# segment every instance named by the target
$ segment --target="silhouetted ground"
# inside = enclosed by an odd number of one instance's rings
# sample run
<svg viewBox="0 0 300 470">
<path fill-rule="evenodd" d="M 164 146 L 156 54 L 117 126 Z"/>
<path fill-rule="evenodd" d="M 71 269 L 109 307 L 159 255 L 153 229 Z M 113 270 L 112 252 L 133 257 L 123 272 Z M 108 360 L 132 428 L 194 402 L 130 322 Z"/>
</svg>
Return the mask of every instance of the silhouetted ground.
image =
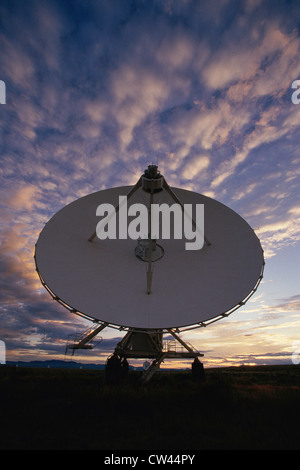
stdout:
<svg viewBox="0 0 300 470">
<path fill-rule="evenodd" d="M 190 371 L 176 372 L 161 371 L 155 374 L 151 382 L 143 386 L 138 383 L 140 372 L 132 371 L 127 382 L 119 386 L 104 385 L 104 371 L 20 368 L 0 366 L 1 432 L 0 449 L 67 450 L 162 450 L 257 449 L 300 449 L 300 366 L 270 366 L 215 369 L 206 370 L 206 379 L 204 383 L 193 382 Z"/>
</svg>

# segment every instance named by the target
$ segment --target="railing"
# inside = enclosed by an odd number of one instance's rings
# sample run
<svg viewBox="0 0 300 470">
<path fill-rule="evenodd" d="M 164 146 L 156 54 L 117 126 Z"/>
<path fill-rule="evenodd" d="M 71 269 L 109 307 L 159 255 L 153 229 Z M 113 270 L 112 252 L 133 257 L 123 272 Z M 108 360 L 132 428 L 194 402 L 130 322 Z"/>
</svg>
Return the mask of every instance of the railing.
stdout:
<svg viewBox="0 0 300 470">
<path fill-rule="evenodd" d="M 173 340 L 168 340 L 164 342 L 163 351 L 168 352 L 185 352 L 188 350 L 184 346 L 177 341 Z M 185 342 L 186 345 L 195 352 L 196 352 L 195 348 L 189 343 L 187 342 Z"/>
<path fill-rule="evenodd" d="M 99 337 L 97 341 L 94 344 L 94 337 L 97 333 L 93 336 L 93 332 L 96 332 L 97 329 L 101 330 L 102 326 L 102 325 L 98 326 L 100 324 L 96 323 L 87 329 L 84 333 L 75 335 L 69 335 L 67 344 L 66 346 L 65 355 L 67 354 L 68 350 L 72 349 L 72 356 L 73 356 L 75 349 L 93 349 L 94 346 L 98 344 L 102 341 L 102 337 Z"/>
</svg>

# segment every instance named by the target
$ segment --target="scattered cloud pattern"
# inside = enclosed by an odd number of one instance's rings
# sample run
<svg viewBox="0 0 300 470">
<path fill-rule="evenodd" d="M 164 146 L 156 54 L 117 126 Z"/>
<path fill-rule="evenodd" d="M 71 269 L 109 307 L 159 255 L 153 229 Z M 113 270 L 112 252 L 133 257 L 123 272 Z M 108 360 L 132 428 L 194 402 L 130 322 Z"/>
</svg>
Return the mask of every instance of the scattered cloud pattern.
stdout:
<svg viewBox="0 0 300 470">
<path fill-rule="evenodd" d="M 262 298 L 254 296 L 251 306 L 232 320 L 210 327 L 211 333 L 198 332 L 194 340 L 202 349 L 221 351 L 218 359 L 210 358 L 210 364 L 246 362 L 245 353 L 256 362 L 284 358 L 299 328 L 299 282 L 293 274 L 289 287 L 280 281 L 282 273 L 276 265 L 276 258 L 288 250 L 294 250 L 289 263 L 280 265 L 287 277 L 300 252 L 300 165 L 299 142 L 300 107 L 291 102 L 291 83 L 300 77 L 300 6 L 298 1 L 269 0 L 197 1 L 190 0 L 112 1 L 2 0 L 0 7 L 0 79 L 6 83 L 6 105 L 0 105 L 1 285 L 1 339 L 6 342 L 8 359 L 61 357 L 64 353 L 66 334 L 85 327 L 80 320 L 53 303 L 40 285 L 33 263 L 34 245 L 43 226 L 54 213 L 74 199 L 107 187 L 134 183 L 150 162 L 157 163 L 170 185 L 186 188 L 213 197 L 241 214 L 255 230 L 263 246 L 267 263 L 265 283 L 260 287 Z M 235 331 L 239 334 L 236 345 L 229 347 L 226 337 Z M 109 349 L 114 334 L 104 333 Z M 271 278 L 279 286 L 274 292 L 271 287 Z M 278 317 L 267 323 L 265 319 L 273 315 Z M 243 335 L 248 327 L 252 336 Z M 98 357 L 108 352 L 104 348 Z"/>
</svg>

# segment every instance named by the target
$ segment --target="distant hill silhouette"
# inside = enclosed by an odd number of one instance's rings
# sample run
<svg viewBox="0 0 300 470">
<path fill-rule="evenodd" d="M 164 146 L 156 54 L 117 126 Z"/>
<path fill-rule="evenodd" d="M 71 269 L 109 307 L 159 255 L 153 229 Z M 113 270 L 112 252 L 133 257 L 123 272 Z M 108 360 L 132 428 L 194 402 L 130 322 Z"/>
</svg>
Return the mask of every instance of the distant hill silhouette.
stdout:
<svg viewBox="0 0 300 470">
<path fill-rule="evenodd" d="M 5 366 L 18 367 L 24 367 L 47 368 L 53 368 L 53 369 L 57 368 L 62 369 L 60 368 L 69 369 L 84 369 L 105 370 L 105 364 L 85 363 L 80 363 L 72 361 L 56 360 L 46 360 L 44 361 L 7 361 Z M 143 367 L 141 366 L 134 367 L 129 365 L 130 370 L 143 370 Z M 175 368 L 171 370 L 176 370 Z"/>
<path fill-rule="evenodd" d="M 7 361 L 6 364 L 7 366 L 28 367 L 54 368 L 83 369 L 99 369 L 101 370 L 105 368 L 105 364 L 84 363 L 80 363 L 72 361 L 54 360 L 48 360 L 44 361 L 28 361 L 30 362 L 22 361 Z"/>
</svg>

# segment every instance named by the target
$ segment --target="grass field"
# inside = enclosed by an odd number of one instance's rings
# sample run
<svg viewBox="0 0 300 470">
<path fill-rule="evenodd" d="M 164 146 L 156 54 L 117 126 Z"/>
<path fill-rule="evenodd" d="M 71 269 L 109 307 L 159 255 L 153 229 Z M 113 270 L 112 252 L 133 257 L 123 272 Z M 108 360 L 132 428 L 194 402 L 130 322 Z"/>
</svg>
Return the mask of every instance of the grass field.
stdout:
<svg viewBox="0 0 300 470">
<path fill-rule="evenodd" d="M 65 450 L 200 450 L 223 449 L 300 450 L 300 366 L 282 366 L 264 366 L 215 369 L 206 370 L 206 379 L 204 383 L 193 382 L 190 371 L 158 371 L 149 384 L 142 386 L 138 381 L 140 372 L 130 371 L 128 382 L 120 386 L 109 386 L 104 383 L 103 371 L 87 370 L 0 367 L 1 429 L 0 449 Z"/>
</svg>

